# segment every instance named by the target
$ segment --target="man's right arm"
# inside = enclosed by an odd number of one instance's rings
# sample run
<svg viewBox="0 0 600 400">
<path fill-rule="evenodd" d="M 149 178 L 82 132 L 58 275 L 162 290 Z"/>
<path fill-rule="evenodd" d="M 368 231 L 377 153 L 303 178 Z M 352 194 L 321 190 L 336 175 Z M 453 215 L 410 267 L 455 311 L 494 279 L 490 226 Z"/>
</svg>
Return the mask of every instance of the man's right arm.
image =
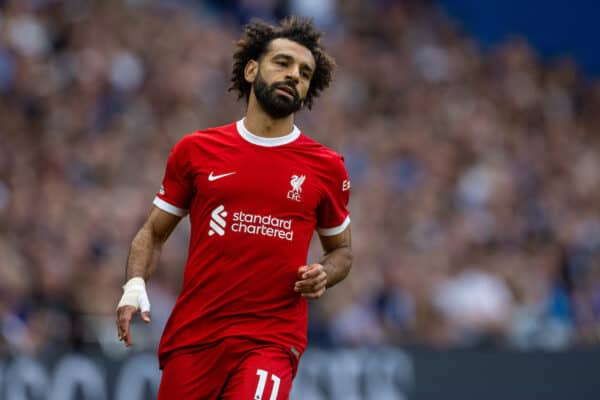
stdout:
<svg viewBox="0 0 600 400">
<path fill-rule="evenodd" d="M 155 268 L 163 245 L 179 222 L 181 217 L 166 212 L 153 205 L 149 215 L 142 227 L 135 236 L 131 244 L 127 265 L 126 276 L 127 280 L 136 277 L 141 277 L 145 280 L 149 279 Z"/>
<path fill-rule="evenodd" d="M 129 326 L 131 318 L 137 311 L 141 311 L 141 315 L 144 322 L 150 322 L 150 316 L 149 305 L 145 288 L 145 281 L 149 279 L 155 268 L 163 245 L 182 217 L 171 214 L 153 206 L 147 219 L 132 241 L 127 262 L 126 277 L 127 282 L 124 287 L 124 293 L 117 309 L 117 323 L 119 340 L 124 341 L 127 347 L 132 344 Z"/>
</svg>

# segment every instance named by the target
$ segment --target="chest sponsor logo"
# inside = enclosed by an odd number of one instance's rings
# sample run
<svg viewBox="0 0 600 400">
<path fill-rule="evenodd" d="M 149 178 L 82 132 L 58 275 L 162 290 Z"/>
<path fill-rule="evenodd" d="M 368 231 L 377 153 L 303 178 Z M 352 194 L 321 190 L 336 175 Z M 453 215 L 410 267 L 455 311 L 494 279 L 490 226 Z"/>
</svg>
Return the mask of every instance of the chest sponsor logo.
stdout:
<svg viewBox="0 0 600 400">
<path fill-rule="evenodd" d="M 235 174 L 236 174 L 236 171 L 218 175 L 213 175 L 213 172 L 211 171 L 208 177 L 208 181 L 211 182 L 215 181 L 222 178 Z"/>
<path fill-rule="evenodd" d="M 211 212 L 211 219 L 209 223 L 210 228 L 208 232 L 209 236 L 213 236 L 215 233 L 222 237 L 225 233 L 225 230 L 227 223 L 225 219 L 224 219 L 228 214 L 223 205 L 220 205 Z"/>
<path fill-rule="evenodd" d="M 292 175 L 290 182 L 292 189 L 288 191 L 287 196 L 288 199 L 300 202 L 301 200 L 302 186 L 306 178 L 306 175 Z"/>
<path fill-rule="evenodd" d="M 283 219 L 275 217 L 271 215 L 254 214 L 241 211 L 236 211 L 232 213 L 232 222 L 229 229 L 233 232 L 251 235 L 270 237 L 289 241 L 293 241 L 294 232 L 292 228 L 293 219 Z M 208 232 L 209 236 L 217 235 L 222 236 L 226 235 L 228 223 L 226 218 L 229 214 L 223 205 L 220 205 L 211 212 L 211 219 L 209 223 L 210 228 Z"/>
</svg>

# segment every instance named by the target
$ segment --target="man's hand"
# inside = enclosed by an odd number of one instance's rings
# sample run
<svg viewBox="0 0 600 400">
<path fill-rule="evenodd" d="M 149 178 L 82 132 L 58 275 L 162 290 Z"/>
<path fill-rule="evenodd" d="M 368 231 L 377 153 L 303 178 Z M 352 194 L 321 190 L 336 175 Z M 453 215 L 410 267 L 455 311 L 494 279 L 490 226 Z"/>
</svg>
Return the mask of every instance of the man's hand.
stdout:
<svg viewBox="0 0 600 400">
<path fill-rule="evenodd" d="M 327 274 L 323 265 L 319 264 L 311 264 L 307 266 L 303 266 L 298 269 L 298 280 L 295 284 L 294 290 L 299 293 L 304 297 L 308 299 L 318 299 L 325 293 L 327 282 Z"/>
<path fill-rule="evenodd" d="M 123 287 L 124 291 L 123 295 L 117 307 L 117 318 L 118 336 L 120 341 L 124 341 L 127 347 L 133 344 L 130 332 L 130 322 L 132 317 L 137 311 L 141 311 L 141 318 L 146 323 L 150 323 L 150 305 L 143 278 L 138 277 L 134 277 L 127 282 Z"/>
</svg>

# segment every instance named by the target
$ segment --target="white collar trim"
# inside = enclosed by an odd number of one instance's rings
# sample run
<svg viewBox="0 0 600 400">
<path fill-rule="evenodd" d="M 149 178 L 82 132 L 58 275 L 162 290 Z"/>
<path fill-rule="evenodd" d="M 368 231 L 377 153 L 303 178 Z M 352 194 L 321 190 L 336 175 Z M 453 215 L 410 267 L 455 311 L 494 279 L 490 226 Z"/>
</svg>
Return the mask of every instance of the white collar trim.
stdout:
<svg viewBox="0 0 600 400">
<path fill-rule="evenodd" d="M 245 126 L 245 118 L 244 118 L 236 122 L 238 132 L 242 138 L 251 143 L 257 145 L 267 147 L 273 147 L 287 144 L 292 142 L 300 136 L 301 132 L 296 125 L 293 126 L 293 130 L 288 134 L 279 137 L 269 138 L 258 136 L 250 132 Z"/>
</svg>

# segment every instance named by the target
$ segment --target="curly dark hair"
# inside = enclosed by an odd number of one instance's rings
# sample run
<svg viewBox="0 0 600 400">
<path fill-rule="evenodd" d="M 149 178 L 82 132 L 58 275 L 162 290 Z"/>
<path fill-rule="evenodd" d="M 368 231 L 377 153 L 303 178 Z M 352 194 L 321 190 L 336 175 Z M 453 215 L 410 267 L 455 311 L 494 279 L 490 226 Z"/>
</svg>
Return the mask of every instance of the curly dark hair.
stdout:
<svg viewBox="0 0 600 400">
<path fill-rule="evenodd" d="M 326 53 L 320 42 L 322 33 L 316 29 L 311 19 L 293 16 L 282 19 L 277 27 L 260 20 L 253 20 L 244 27 L 244 35 L 236 42 L 237 50 L 233 56 L 233 60 L 230 91 L 237 91 L 238 99 L 244 97 L 248 101 L 251 90 L 251 84 L 245 80 L 244 71 L 247 63 L 251 60 L 258 61 L 273 39 L 284 38 L 297 42 L 311 51 L 316 63 L 316 67 L 311 80 L 304 104 L 310 109 L 315 98 L 319 96 L 320 92 L 329 86 L 332 79 L 334 69 L 336 65 L 334 59 Z"/>
</svg>

